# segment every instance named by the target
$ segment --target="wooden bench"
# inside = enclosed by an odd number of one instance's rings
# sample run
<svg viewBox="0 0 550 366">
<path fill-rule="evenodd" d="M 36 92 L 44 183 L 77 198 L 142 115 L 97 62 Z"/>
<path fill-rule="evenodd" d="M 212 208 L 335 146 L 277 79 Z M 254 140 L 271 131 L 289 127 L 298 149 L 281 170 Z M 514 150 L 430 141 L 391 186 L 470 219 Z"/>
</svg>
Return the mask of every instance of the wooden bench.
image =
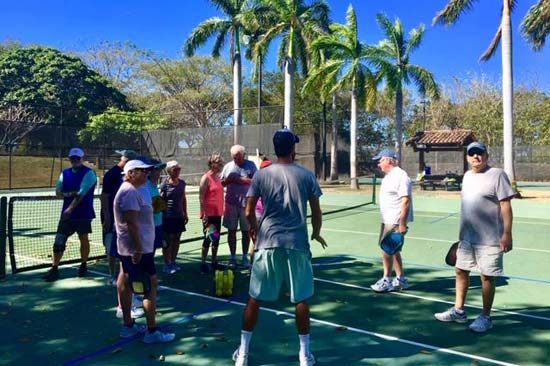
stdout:
<svg viewBox="0 0 550 366">
<path fill-rule="evenodd" d="M 432 190 L 436 190 L 436 188 L 442 188 L 446 190 L 460 190 L 462 182 L 462 176 L 458 175 L 451 174 L 449 175 L 426 175 L 421 179 L 419 183 L 422 191 L 431 188 Z"/>
</svg>

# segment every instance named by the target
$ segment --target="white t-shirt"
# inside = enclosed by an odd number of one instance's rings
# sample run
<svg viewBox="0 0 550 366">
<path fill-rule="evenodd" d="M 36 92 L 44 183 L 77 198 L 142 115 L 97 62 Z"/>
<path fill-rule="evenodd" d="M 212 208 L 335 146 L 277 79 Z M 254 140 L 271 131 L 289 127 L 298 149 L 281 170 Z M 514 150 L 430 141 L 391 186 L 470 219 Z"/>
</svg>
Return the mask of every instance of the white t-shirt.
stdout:
<svg viewBox="0 0 550 366">
<path fill-rule="evenodd" d="M 381 219 L 383 224 L 399 224 L 399 219 L 401 215 L 401 206 L 403 197 L 408 196 L 411 200 L 407 220 L 407 222 L 413 222 L 412 191 L 412 184 L 410 179 L 405 171 L 399 167 L 394 167 L 390 172 L 386 174 L 381 183 L 380 196 L 379 200 L 380 204 Z"/>
<path fill-rule="evenodd" d="M 153 215 L 152 200 L 145 185 L 138 188 L 127 182 L 124 182 L 116 194 L 114 202 L 114 217 L 117 236 L 117 246 L 118 254 L 122 256 L 131 256 L 135 251 L 135 246 L 128 232 L 128 226 L 124 218 L 124 211 L 138 211 L 138 220 L 139 234 L 144 255 L 145 254 L 154 252 L 155 229 Z"/>
</svg>

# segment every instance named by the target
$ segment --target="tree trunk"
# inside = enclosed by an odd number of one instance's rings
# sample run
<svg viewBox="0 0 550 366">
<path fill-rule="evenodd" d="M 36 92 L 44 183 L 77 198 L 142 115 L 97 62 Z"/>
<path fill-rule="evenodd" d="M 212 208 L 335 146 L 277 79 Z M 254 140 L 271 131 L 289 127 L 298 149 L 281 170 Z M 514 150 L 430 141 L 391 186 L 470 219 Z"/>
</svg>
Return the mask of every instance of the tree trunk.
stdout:
<svg viewBox="0 0 550 366">
<path fill-rule="evenodd" d="M 509 0 L 504 0 L 503 12 L 501 28 L 502 32 L 501 46 L 502 52 L 502 82 L 503 104 L 503 147 L 504 169 L 511 181 L 515 182 L 514 162 L 513 158 L 514 144 L 514 138 L 513 131 L 514 127 L 513 114 L 513 84 L 512 49 L 511 22 Z"/>
<path fill-rule="evenodd" d="M 351 189 L 359 189 L 357 177 L 356 164 L 357 146 L 356 142 L 357 138 L 357 94 L 355 90 L 353 90 L 351 100 L 351 114 L 350 137 L 350 171 Z"/>
<path fill-rule="evenodd" d="M 330 181 L 338 181 L 339 177 L 338 176 L 338 166 L 337 162 L 338 156 L 338 132 L 337 125 L 336 94 L 332 94 L 332 133 L 331 156 L 331 166 Z"/>
<path fill-rule="evenodd" d="M 289 129 L 293 130 L 293 123 L 294 101 L 294 62 L 291 57 L 287 57 L 285 64 L 285 74 L 284 97 L 284 126 Z"/>
<path fill-rule="evenodd" d="M 235 53 L 233 64 L 233 85 L 234 117 L 234 144 L 241 144 L 242 114 L 241 104 L 242 94 L 242 81 L 241 72 L 242 74 L 241 58 L 240 53 Z"/>
<path fill-rule="evenodd" d="M 396 112 L 396 132 L 395 136 L 396 140 L 395 143 L 395 147 L 397 159 L 401 162 L 402 156 L 402 126 L 403 122 L 402 118 L 403 96 L 401 87 L 400 86 L 396 92 L 395 104 Z"/>
</svg>

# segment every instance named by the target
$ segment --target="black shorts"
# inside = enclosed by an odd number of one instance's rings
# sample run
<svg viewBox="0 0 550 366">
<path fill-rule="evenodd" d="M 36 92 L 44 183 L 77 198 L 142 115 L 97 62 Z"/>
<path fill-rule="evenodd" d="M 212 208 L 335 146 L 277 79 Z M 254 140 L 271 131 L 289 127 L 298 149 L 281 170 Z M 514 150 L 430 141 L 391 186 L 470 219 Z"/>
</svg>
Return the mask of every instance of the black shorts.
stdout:
<svg viewBox="0 0 550 366">
<path fill-rule="evenodd" d="M 124 273 L 130 275 L 143 272 L 147 273 L 151 276 L 156 275 L 156 269 L 154 261 L 154 253 L 148 253 L 142 255 L 140 262 L 137 264 L 133 264 L 131 256 L 119 256 L 122 266 Z"/>
<path fill-rule="evenodd" d="M 168 234 L 178 234 L 183 232 L 186 231 L 185 223 L 185 219 L 182 217 L 179 217 L 175 218 L 163 218 L 163 231 Z"/>
<path fill-rule="evenodd" d="M 214 225 L 219 233 L 221 232 L 221 225 L 222 217 L 220 216 L 208 216 L 208 218 L 206 222 L 203 221 L 203 231 L 210 225 Z M 205 235 L 206 237 L 206 232 Z"/>
<path fill-rule="evenodd" d="M 70 219 L 68 220 L 60 220 L 58 224 L 57 233 L 67 236 L 70 236 L 76 232 L 79 235 L 88 234 L 92 233 L 91 219 L 87 220 L 80 220 Z"/>
<path fill-rule="evenodd" d="M 154 247 L 155 249 L 162 248 L 163 246 L 163 231 L 162 226 L 155 226 L 155 234 Z"/>
</svg>

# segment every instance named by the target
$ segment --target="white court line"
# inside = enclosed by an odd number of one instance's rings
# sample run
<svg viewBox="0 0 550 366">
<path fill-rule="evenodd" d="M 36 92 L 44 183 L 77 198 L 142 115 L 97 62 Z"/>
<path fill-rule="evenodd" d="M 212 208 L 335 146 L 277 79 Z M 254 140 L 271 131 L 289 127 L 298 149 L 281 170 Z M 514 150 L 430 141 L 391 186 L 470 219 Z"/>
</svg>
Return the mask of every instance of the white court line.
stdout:
<svg viewBox="0 0 550 366">
<path fill-rule="evenodd" d="M 413 294 L 406 292 L 395 292 L 388 292 L 394 295 L 415 298 L 433 302 L 449 304 L 454 306 L 454 302 L 449 301 L 431 297 L 427 297 Z M 504 310 L 496 308 L 492 308 L 492 311 L 510 315 L 523 317 L 547 321 L 550 321 L 550 317 L 546 317 L 542 316 L 534 315 L 527 313 L 517 312 Z M 344 282 L 339 282 L 315 277 L 314 280 L 335 285 L 369 291 L 373 291 L 370 287 L 366 287 L 358 285 L 351 284 Z M 483 309 L 483 307 L 481 306 L 465 304 L 466 307 L 478 309 Z M 201 260 L 187 257 L 184 259 L 192 261 L 198 262 Z M 319 263 L 319 265 L 323 265 L 323 263 Z"/>
<path fill-rule="evenodd" d="M 344 327 L 350 331 L 390 341 L 398 342 L 421 348 L 443 353 L 450 354 L 476 360 L 504 366 L 518 366 L 515 364 L 509 363 L 475 355 L 450 349 L 413 341 L 384 334 L 370 331 L 345 325 L 322 320 L 314 318 L 310 318 L 311 322 L 329 326 L 336 328 L 340 328 Z M 237 301 L 227 301 L 227 299 L 222 299 L 206 295 L 173 288 L 164 286 L 161 286 L 161 289 L 175 292 L 221 302 L 226 302 L 244 307 L 247 304 Z M 265 307 L 260 307 L 261 310 L 279 315 L 284 315 L 290 318 L 295 318 L 294 314 L 287 312 Z"/>
<path fill-rule="evenodd" d="M 404 292 L 388 292 L 391 294 L 399 296 L 415 298 L 433 302 L 449 304 L 454 306 L 454 302 L 439 299 L 435 298 L 416 295 Z M 524 317 L 546 321 L 550 321 L 550 318 L 548 317 L 539 316 L 525 313 L 503 310 L 496 308 L 492 308 L 492 312 L 499 312 L 505 314 Z M 363 290 L 374 292 L 371 288 L 347 283 L 323 279 L 315 277 L 314 279 L 317 281 L 331 284 L 341 286 Z M 483 307 L 474 305 L 465 304 L 466 307 L 474 308 L 479 309 L 483 309 Z"/>
<path fill-rule="evenodd" d="M 379 236 L 379 232 L 368 232 L 348 230 L 326 228 L 324 227 L 320 230 L 325 231 L 338 232 L 365 235 L 370 235 Z M 416 237 L 407 235 L 405 239 L 410 239 L 424 241 L 438 242 L 451 243 L 456 240 L 437 239 L 420 237 Z M 531 251 L 535 252 L 550 253 L 550 250 L 540 249 L 536 249 L 520 247 L 514 246 L 513 250 Z"/>
<path fill-rule="evenodd" d="M 440 215 L 418 214 L 414 213 L 414 217 L 437 218 L 446 219 L 444 220 L 453 219 L 460 219 L 460 216 L 450 216 L 446 217 L 443 215 L 448 213 L 443 213 Z M 527 221 L 519 220 L 514 219 L 514 223 L 524 224 L 528 224 L 546 226 L 550 226 L 550 223 L 542 222 Z M 370 210 L 366 211 L 356 210 L 350 210 L 345 212 L 359 212 L 376 214 L 380 214 L 378 210 Z"/>
</svg>

